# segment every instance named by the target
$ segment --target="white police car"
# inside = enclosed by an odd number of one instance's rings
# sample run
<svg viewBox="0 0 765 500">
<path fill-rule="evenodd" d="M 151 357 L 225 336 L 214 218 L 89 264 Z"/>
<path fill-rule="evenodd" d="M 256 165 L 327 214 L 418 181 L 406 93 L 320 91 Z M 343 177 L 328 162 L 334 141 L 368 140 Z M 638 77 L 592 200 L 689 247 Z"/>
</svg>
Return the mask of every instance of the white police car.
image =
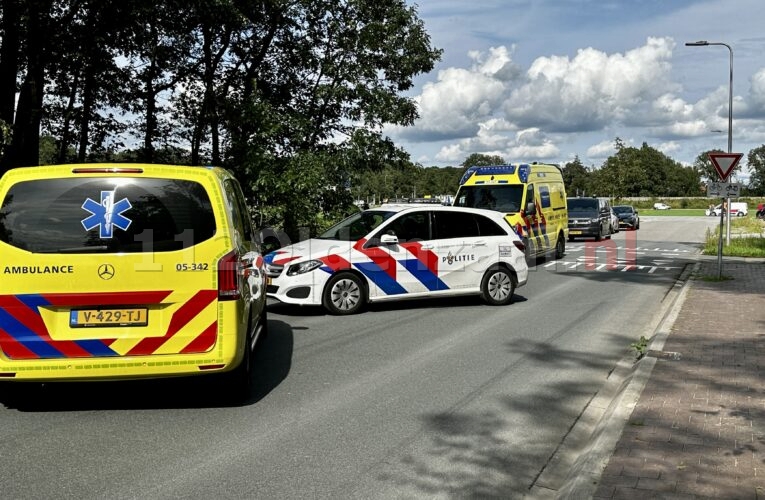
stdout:
<svg viewBox="0 0 765 500">
<path fill-rule="evenodd" d="M 439 296 L 480 295 L 489 304 L 502 305 L 511 303 L 515 288 L 526 283 L 528 275 L 523 243 L 501 213 L 488 210 L 432 205 L 385 205 L 355 214 L 332 227 L 320 236 L 276 250 L 265 256 L 268 281 L 267 296 L 284 303 L 306 305 L 322 305 L 332 314 L 353 314 L 368 302 Z"/>
</svg>

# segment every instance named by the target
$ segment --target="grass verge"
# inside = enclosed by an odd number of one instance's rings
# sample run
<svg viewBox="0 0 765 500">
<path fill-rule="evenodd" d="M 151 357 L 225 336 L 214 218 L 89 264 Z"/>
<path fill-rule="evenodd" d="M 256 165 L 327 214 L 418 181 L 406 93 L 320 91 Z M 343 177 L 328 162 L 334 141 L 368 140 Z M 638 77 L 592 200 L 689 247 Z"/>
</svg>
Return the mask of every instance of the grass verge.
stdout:
<svg viewBox="0 0 765 500">
<path fill-rule="evenodd" d="M 731 225 L 731 237 L 730 244 L 726 245 L 723 241 L 723 256 L 752 257 L 765 258 L 765 238 L 762 233 L 765 228 L 765 222 L 751 217 L 733 219 Z M 705 244 L 703 251 L 704 255 L 717 255 L 719 226 L 712 230 L 707 230 Z"/>
<path fill-rule="evenodd" d="M 705 216 L 705 209 L 673 209 L 667 210 L 661 210 L 647 209 L 639 210 L 639 215 L 652 216 Z"/>
</svg>

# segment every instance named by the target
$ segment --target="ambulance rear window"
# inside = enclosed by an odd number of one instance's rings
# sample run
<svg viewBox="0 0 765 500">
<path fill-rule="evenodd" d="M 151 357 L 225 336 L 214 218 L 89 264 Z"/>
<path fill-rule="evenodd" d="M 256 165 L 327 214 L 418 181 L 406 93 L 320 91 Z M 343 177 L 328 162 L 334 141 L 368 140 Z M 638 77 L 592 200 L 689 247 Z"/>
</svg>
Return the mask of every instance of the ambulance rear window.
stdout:
<svg viewBox="0 0 765 500">
<path fill-rule="evenodd" d="M 203 186 L 197 182 L 170 179 L 113 177 L 46 179 L 21 182 L 11 186 L 0 207 L 0 240 L 17 248 L 36 253 L 135 253 L 179 250 L 211 238 L 216 230 L 212 204 Z"/>
</svg>

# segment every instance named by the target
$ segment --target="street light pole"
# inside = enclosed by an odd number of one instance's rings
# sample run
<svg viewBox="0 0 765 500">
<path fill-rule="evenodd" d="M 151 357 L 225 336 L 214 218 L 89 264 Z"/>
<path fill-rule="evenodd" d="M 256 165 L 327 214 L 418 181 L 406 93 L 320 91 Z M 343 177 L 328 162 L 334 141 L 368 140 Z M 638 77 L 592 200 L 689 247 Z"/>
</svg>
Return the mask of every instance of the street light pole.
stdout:
<svg viewBox="0 0 765 500">
<path fill-rule="evenodd" d="M 729 96 L 728 119 L 728 153 L 732 153 L 732 116 L 733 94 L 733 53 L 732 48 L 728 44 L 720 42 L 696 41 L 698 42 L 688 42 L 684 44 L 687 46 L 710 46 L 714 45 L 726 47 L 729 51 Z M 725 210 L 721 210 L 720 229 L 720 235 L 718 241 L 718 278 L 722 278 L 722 243 L 723 221 L 727 215 L 726 245 L 730 244 L 731 227 L 730 214 L 730 196 L 727 199 L 723 198 Z"/>
</svg>

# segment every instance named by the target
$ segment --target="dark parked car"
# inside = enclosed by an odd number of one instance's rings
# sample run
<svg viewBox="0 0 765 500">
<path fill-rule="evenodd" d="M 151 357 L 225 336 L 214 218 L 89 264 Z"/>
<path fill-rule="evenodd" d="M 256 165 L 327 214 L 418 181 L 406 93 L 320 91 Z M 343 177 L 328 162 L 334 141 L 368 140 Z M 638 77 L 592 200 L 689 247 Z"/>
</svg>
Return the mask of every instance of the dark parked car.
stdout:
<svg viewBox="0 0 765 500">
<path fill-rule="evenodd" d="M 578 237 L 593 237 L 597 242 L 605 237 L 611 238 L 611 208 L 610 203 L 607 199 L 601 198 L 572 197 L 567 199 L 568 216 L 569 242 Z"/>
<path fill-rule="evenodd" d="M 613 207 L 619 219 L 619 227 L 624 228 L 638 230 L 640 227 L 640 221 L 638 211 L 634 209 L 634 207 L 630 205 L 619 205 Z"/>
</svg>

